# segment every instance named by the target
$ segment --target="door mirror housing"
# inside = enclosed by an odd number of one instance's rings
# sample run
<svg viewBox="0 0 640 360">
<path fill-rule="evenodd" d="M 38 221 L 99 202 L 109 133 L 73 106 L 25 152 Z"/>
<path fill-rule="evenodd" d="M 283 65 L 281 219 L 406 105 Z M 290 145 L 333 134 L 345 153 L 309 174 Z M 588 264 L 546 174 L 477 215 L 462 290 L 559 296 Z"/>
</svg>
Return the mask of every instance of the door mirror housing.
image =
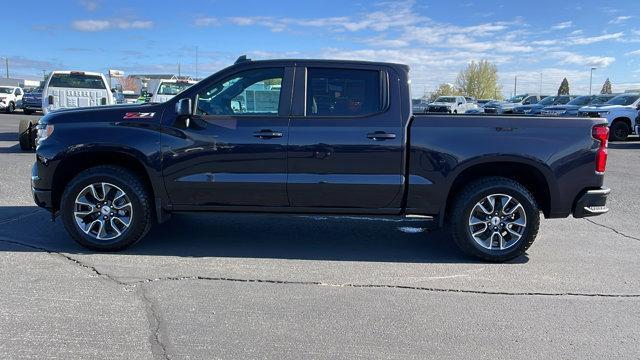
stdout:
<svg viewBox="0 0 640 360">
<path fill-rule="evenodd" d="M 176 104 L 176 115 L 179 117 L 186 117 L 192 115 L 192 102 L 190 98 L 184 98 L 179 100 Z"/>
</svg>

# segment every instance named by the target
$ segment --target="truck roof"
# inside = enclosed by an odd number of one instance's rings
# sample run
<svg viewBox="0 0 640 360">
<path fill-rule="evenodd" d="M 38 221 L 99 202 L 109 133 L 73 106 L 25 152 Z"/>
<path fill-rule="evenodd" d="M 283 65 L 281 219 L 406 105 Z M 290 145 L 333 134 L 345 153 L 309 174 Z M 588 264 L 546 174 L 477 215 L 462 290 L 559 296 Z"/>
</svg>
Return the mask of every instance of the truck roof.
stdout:
<svg viewBox="0 0 640 360">
<path fill-rule="evenodd" d="M 356 60 L 325 59 L 306 59 L 302 58 L 292 59 L 280 59 L 258 60 L 245 59 L 241 56 L 233 65 L 238 65 L 250 63 L 255 64 L 265 64 L 285 66 L 289 65 L 290 66 L 300 63 L 309 64 L 337 64 L 369 65 L 380 66 L 397 67 L 401 68 L 405 71 L 409 71 L 409 66 L 405 64 L 386 62 L 380 62 Z"/>
<path fill-rule="evenodd" d="M 77 71 L 65 71 L 55 70 L 51 72 L 51 75 L 56 74 L 70 74 L 74 73 L 87 75 L 96 76 L 102 76 L 102 74 L 98 72 Z"/>
</svg>

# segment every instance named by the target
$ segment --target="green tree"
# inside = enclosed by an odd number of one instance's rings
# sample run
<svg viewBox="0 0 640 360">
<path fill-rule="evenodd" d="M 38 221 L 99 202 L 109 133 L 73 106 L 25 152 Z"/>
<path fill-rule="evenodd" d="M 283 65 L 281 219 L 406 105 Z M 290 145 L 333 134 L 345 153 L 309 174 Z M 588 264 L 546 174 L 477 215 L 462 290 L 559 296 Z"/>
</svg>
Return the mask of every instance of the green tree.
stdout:
<svg viewBox="0 0 640 360">
<path fill-rule="evenodd" d="M 447 96 L 458 95 L 460 94 L 458 90 L 451 84 L 445 83 L 441 83 L 438 87 L 435 92 L 432 93 L 430 97 L 430 101 L 434 101 L 437 97 L 442 96 Z"/>
<path fill-rule="evenodd" d="M 498 73 L 497 66 L 486 60 L 482 60 L 477 63 L 473 61 L 467 65 L 466 69 L 460 71 L 456 80 L 456 87 L 460 93 L 480 99 L 496 98 L 501 97 L 501 88 L 498 82 Z"/>
<path fill-rule="evenodd" d="M 569 95 L 570 92 L 569 83 L 566 77 L 562 79 L 562 81 L 558 90 L 557 96 L 558 95 Z"/>
<path fill-rule="evenodd" d="M 612 94 L 612 86 L 609 78 L 607 78 L 603 85 L 600 93 L 603 94 Z"/>
</svg>

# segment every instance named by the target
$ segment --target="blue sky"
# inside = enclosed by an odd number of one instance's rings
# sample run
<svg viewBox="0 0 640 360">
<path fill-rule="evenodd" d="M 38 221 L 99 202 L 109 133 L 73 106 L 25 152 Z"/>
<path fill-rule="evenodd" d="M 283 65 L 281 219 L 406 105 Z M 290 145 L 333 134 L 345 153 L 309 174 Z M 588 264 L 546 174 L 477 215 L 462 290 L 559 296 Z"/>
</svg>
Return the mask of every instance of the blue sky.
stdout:
<svg viewBox="0 0 640 360">
<path fill-rule="evenodd" d="M 541 81 L 543 93 L 554 93 L 564 75 L 569 79 L 572 93 L 588 93 L 590 67 L 594 67 L 594 89 L 598 91 L 605 78 L 611 78 L 615 92 L 640 87 L 640 1 L 512 1 L 508 4 L 501 1 L 334 1 L 284 1 L 224 1 L 213 0 L 149 1 L 91 0 L 10 2 L 2 20 L 3 29 L 21 29 L 5 35 L 14 37 L 0 48 L 0 56 L 9 58 L 11 76 L 36 79 L 42 76 L 42 70 L 68 69 L 104 72 L 108 69 L 119 69 L 129 73 L 176 73 L 178 61 L 184 74 L 195 76 L 195 50 L 198 46 L 198 76 L 208 75 L 230 64 L 242 53 L 256 59 L 293 57 L 338 58 L 399 62 L 411 65 L 414 98 L 433 90 L 440 82 L 454 83 L 457 74 L 469 61 L 486 59 L 497 64 L 504 94 L 509 96 L 513 90 L 514 77 L 518 76 L 518 92 L 538 92 Z"/>
</svg>

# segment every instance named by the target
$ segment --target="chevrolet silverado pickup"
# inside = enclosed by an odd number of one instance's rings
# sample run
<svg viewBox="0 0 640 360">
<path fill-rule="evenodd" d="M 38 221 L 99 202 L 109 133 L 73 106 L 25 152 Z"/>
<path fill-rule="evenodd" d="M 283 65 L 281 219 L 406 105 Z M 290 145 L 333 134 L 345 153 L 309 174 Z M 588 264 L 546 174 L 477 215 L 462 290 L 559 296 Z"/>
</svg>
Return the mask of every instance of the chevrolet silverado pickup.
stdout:
<svg viewBox="0 0 640 360">
<path fill-rule="evenodd" d="M 203 80 L 165 102 L 62 110 L 49 113 L 39 120 L 35 163 L 32 172 L 32 192 L 36 204 L 51 211 L 53 218 L 60 217 L 70 236 L 82 246 L 99 251 L 121 250 L 141 240 L 154 223 L 168 220 L 172 212 L 187 211 L 352 214 L 387 216 L 419 216 L 434 228 L 443 227 L 463 252 L 487 261 L 504 261 L 523 254 L 536 238 L 542 213 L 546 218 L 581 217 L 605 214 L 608 189 L 602 187 L 607 157 L 607 121 L 599 118 L 556 118 L 513 116 L 413 115 L 407 65 L 354 61 L 312 60 L 274 60 L 254 61 L 241 57 L 235 64 Z"/>
</svg>

